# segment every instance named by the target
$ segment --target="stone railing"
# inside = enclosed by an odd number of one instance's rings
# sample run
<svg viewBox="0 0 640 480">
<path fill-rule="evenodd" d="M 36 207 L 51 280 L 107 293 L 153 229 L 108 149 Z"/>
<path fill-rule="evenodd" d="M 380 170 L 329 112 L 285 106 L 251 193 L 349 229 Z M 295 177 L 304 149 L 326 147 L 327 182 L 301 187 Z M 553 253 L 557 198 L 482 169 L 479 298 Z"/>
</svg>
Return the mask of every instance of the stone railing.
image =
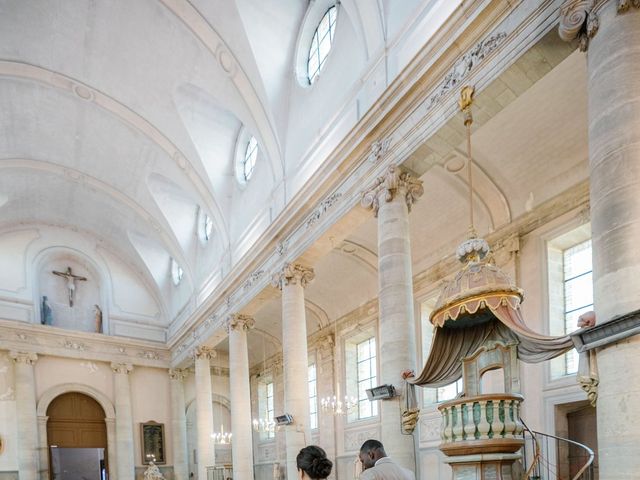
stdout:
<svg viewBox="0 0 640 480">
<path fill-rule="evenodd" d="M 524 443 L 522 435 L 524 427 L 519 418 L 520 406 L 523 400 L 522 395 L 512 394 L 484 394 L 477 396 L 457 399 L 441 404 L 438 408 L 442 415 L 441 437 L 442 441 L 440 449 L 444 453 L 451 456 L 487 453 L 513 453 L 520 449 Z"/>
</svg>

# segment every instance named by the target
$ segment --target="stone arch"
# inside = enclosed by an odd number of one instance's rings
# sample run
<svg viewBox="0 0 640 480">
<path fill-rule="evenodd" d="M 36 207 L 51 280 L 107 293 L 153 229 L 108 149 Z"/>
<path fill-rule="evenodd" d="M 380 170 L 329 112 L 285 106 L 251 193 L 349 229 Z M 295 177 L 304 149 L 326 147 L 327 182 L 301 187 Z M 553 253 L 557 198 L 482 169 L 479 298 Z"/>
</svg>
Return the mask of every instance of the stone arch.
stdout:
<svg viewBox="0 0 640 480">
<path fill-rule="evenodd" d="M 107 449 L 109 470 L 112 472 L 117 472 L 115 425 L 115 421 L 116 415 L 114 406 L 110 399 L 104 394 L 98 390 L 90 386 L 78 383 L 67 383 L 54 386 L 45 391 L 38 400 L 36 409 L 38 418 L 40 470 L 44 474 L 44 478 L 49 478 L 48 469 L 49 462 L 48 453 L 47 424 L 47 410 L 52 401 L 59 396 L 66 393 L 75 392 L 82 393 L 96 400 L 103 410 L 105 414 L 105 420 L 107 435 Z"/>
<path fill-rule="evenodd" d="M 106 395 L 90 386 L 78 383 L 67 383 L 52 387 L 43 393 L 38 402 L 37 407 L 37 416 L 46 416 L 47 409 L 52 401 L 57 397 L 65 393 L 74 392 L 82 393 L 92 398 L 98 402 L 105 412 L 105 419 L 115 419 L 115 409 L 112 402 Z"/>
</svg>

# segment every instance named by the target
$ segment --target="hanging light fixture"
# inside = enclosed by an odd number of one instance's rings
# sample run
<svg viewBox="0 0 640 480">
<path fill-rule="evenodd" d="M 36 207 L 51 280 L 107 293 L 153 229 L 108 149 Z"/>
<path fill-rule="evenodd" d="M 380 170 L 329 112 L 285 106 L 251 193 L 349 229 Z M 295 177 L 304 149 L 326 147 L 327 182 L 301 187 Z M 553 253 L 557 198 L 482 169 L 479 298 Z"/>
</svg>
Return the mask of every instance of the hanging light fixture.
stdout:
<svg viewBox="0 0 640 480">
<path fill-rule="evenodd" d="M 337 416 L 346 414 L 358 404 L 358 399 L 353 396 L 345 395 L 341 398 L 340 389 L 340 381 L 339 376 L 336 379 L 335 395 L 323 397 L 320 402 L 322 411 Z M 333 339 L 334 345 L 334 359 L 336 358 L 338 353 L 337 342 L 337 320 L 334 324 L 334 335 Z"/>
<path fill-rule="evenodd" d="M 210 435 L 214 440 L 214 444 L 222 445 L 231 444 L 232 438 L 232 432 L 225 432 L 222 423 L 219 432 L 215 432 Z"/>
</svg>

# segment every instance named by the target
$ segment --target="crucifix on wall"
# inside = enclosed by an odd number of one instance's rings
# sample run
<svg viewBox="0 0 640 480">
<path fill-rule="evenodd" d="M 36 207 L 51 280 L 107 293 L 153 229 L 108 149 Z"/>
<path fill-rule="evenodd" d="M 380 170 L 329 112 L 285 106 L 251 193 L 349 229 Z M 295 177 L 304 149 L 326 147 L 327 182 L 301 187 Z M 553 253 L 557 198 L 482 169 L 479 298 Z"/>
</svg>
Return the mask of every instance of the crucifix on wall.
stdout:
<svg viewBox="0 0 640 480">
<path fill-rule="evenodd" d="M 87 281 L 87 278 L 73 274 L 71 267 L 67 267 L 66 272 L 52 271 L 53 274 L 62 277 L 66 279 L 66 287 L 68 291 L 69 306 L 73 307 L 76 286 L 75 281 Z"/>
</svg>

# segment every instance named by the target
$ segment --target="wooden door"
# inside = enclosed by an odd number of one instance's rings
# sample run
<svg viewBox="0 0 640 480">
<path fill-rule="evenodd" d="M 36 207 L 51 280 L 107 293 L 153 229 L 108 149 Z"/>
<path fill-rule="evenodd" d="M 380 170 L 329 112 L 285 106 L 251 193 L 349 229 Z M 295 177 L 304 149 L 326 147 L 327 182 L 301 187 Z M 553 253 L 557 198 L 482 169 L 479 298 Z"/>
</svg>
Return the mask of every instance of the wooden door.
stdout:
<svg viewBox="0 0 640 480">
<path fill-rule="evenodd" d="M 47 433 L 48 447 L 55 446 L 61 448 L 103 448 L 105 452 L 105 464 L 107 457 L 107 437 L 104 411 L 97 401 L 86 395 L 76 392 L 69 392 L 56 397 L 51 403 L 47 410 L 48 419 L 47 424 Z M 106 467 L 108 473 L 108 464 Z"/>
</svg>

